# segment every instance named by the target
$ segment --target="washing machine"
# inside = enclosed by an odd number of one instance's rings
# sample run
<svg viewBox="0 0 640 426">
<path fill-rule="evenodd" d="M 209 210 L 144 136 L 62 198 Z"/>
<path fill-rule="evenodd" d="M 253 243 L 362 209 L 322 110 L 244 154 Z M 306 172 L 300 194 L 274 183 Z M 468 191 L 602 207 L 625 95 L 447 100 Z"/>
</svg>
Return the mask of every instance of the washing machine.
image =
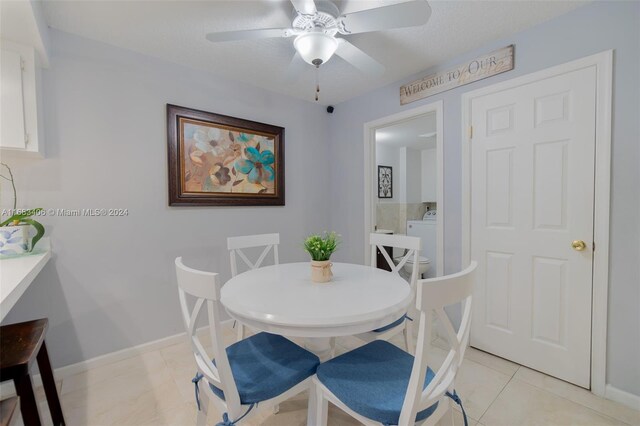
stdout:
<svg viewBox="0 0 640 426">
<path fill-rule="evenodd" d="M 437 252 L 437 219 L 437 214 L 435 210 L 431 210 L 424 214 L 423 220 L 411 220 L 407 221 L 407 235 L 421 238 L 421 246 L 420 257 L 421 269 L 426 269 L 425 273 L 422 278 L 431 278 L 437 276 L 437 260 L 436 256 Z M 428 262 L 429 268 L 424 268 Z"/>
</svg>

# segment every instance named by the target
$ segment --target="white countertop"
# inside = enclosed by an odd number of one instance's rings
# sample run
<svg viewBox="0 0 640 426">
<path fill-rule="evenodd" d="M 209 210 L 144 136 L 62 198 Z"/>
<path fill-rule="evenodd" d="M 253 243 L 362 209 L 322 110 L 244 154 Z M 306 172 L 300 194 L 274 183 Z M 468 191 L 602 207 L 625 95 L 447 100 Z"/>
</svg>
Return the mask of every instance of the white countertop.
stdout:
<svg viewBox="0 0 640 426">
<path fill-rule="evenodd" d="M 13 258 L 0 259 L 0 321 L 2 321 L 51 257 L 51 252 L 48 238 L 43 238 L 34 249 L 37 253 L 27 255 Z"/>
</svg>

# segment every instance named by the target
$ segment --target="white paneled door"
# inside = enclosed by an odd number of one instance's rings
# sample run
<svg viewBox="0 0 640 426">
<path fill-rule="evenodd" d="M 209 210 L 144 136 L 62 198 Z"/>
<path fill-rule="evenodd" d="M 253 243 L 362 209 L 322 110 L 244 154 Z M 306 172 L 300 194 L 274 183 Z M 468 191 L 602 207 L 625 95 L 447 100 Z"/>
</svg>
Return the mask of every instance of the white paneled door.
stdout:
<svg viewBox="0 0 640 426">
<path fill-rule="evenodd" d="M 471 257 L 479 262 L 475 300 L 471 345 L 586 388 L 590 386 L 594 188 L 596 89 L 596 67 L 592 66 L 473 99 L 471 106 L 472 137 L 471 145 Z"/>
</svg>

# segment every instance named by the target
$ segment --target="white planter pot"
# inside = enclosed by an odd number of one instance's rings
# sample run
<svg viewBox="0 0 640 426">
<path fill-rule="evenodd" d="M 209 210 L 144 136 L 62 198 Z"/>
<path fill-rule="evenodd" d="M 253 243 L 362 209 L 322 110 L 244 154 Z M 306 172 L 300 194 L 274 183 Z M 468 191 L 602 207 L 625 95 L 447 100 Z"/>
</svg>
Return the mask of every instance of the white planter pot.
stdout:
<svg viewBox="0 0 640 426">
<path fill-rule="evenodd" d="M 31 241 L 29 235 L 30 225 L 19 225 L 17 226 L 10 226 L 0 227 L 0 256 L 11 256 L 25 253 L 29 251 Z"/>
</svg>

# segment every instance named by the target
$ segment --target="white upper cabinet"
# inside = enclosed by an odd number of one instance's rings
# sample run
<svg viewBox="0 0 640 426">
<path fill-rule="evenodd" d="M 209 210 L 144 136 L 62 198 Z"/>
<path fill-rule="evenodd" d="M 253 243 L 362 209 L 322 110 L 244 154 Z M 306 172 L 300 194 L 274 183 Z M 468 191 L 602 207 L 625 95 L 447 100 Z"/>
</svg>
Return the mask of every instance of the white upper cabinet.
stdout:
<svg viewBox="0 0 640 426">
<path fill-rule="evenodd" d="M 1 114 L 0 127 L 0 142 L 3 147 L 21 149 L 26 148 L 26 135 L 24 115 L 23 83 L 22 79 L 23 69 L 23 60 L 19 53 L 12 51 L 3 49 L 0 56 L 0 96 L 1 100 L 0 107 Z"/>
<path fill-rule="evenodd" d="M 421 181 L 422 202 L 437 202 L 437 192 L 436 188 L 437 178 L 437 163 L 436 154 L 437 150 L 435 149 L 426 149 L 421 152 L 422 165 L 421 172 Z"/>
<path fill-rule="evenodd" d="M 33 155 L 43 157 L 44 151 L 38 124 L 38 90 L 35 51 L 33 47 L 3 40 L 0 47 L 0 96 L 1 100 L 0 109 L 0 146 L 3 155 L 9 153 Z"/>
<path fill-rule="evenodd" d="M 42 126 L 40 78 L 41 69 L 49 66 L 49 31 L 43 14 L 41 1 L 31 0 L 5 1 L 0 0 L 0 14 L 1 18 L 0 34 L 0 153 L 3 157 L 10 156 L 44 157 L 44 145 L 42 135 Z"/>
</svg>

